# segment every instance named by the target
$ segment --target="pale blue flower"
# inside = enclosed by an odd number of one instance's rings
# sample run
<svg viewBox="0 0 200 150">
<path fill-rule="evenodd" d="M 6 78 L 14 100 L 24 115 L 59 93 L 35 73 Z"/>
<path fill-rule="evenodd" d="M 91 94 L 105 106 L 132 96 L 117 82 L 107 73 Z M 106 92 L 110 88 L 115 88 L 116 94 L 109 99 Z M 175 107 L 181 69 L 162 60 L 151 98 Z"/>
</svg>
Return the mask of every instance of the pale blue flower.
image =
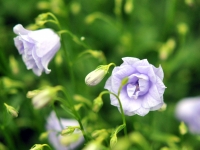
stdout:
<svg viewBox="0 0 200 150">
<path fill-rule="evenodd" d="M 112 74 L 109 78 L 106 83 L 105 88 L 111 92 L 115 93 L 117 95 L 122 81 L 124 78 L 128 78 L 128 82 L 122 89 L 119 97 L 121 101 L 124 113 L 130 116 L 136 114 L 142 116 L 146 115 L 149 111 L 152 111 L 160 109 L 164 103 L 163 100 L 163 94 L 166 88 L 162 81 L 164 76 L 164 74 L 161 65 L 157 68 L 150 64 L 149 63 L 146 59 L 141 60 L 136 58 L 130 57 L 124 57 L 126 58 L 122 58 L 123 62 L 120 66 L 114 68 L 112 72 Z M 111 94 L 110 96 L 111 102 L 111 104 L 119 108 L 119 104 L 117 98 Z"/>
<path fill-rule="evenodd" d="M 49 29 L 43 29 L 34 31 L 26 30 L 20 23 L 13 28 L 14 33 L 18 35 L 18 36 L 14 38 L 14 43 L 19 52 L 22 56 L 22 58 L 27 68 L 28 69 L 32 69 L 35 74 L 39 76 L 41 75 L 43 71 L 48 74 L 52 70 L 48 69 L 48 65 L 51 60 L 59 49 L 61 44 L 60 43 L 60 38 L 53 30 Z"/>
<path fill-rule="evenodd" d="M 76 131 L 73 133 L 69 135 L 61 136 L 60 133 L 63 129 L 69 126 L 79 126 L 78 122 L 76 120 L 72 119 L 66 119 L 62 118 L 60 119 L 61 123 L 61 126 L 58 120 L 54 111 L 52 111 L 47 119 L 46 128 L 47 129 L 49 133 L 48 135 L 48 139 L 49 141 L 56 150 L 74 150 L 78 148 L 84 141 L 84 139 L 81 131 Z"/>
<path fill-rule="evenodd" d="M 185 98 L 178 102 L 175 111 L 176 109 L 176 116 L 179 120 L 184 122 L 188 125 L 189 129 L 190 132 L 196 134 L 200 134 L 200 97 L 188 97 L 190 98 Z"/>
</svg>

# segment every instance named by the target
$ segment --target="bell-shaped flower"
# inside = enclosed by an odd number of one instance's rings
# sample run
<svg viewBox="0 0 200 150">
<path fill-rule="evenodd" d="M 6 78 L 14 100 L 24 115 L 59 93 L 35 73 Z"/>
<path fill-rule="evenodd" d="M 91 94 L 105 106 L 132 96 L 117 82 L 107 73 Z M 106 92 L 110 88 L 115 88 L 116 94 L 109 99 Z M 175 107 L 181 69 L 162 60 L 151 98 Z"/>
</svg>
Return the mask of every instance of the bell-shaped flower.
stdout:
<svg viewBox="0 0 200 150">
<path fill-rule="evenodd" d="M 60 42 L 60 38 L 53 30 L 49 29 L 42 29 L 34 31 L 31 31 L 24 28 L 21 24 L 17 24 L 13 29 L 14 33 L 18 35 L 18 36 L 14 38 L 14 43 L 20 55 L 22 55 L 22 58 L 27 68 L 28 69 L 32 69 L 34 73 L 38 76 L 42 75 L 43 70 L 46 74 L 49 74 L 51 70 L 49 68 L 48 70 L 48 65 L 51 60 L 59 49 L 61 45 Z"/>
<path fill-rule="evenodd" d="M 176 106 L 175 113 L 176 117 L 181 121 L 185 122 L 188 127 L 189 127 L 189 131 L 194 134 L 200 134 L 200 97 L 188 97 L 190 98 L 185 98 L 179 101 Z"/>
<path fill-rule="evenodd" d="M 84 139 L 81 131 L 80 130 L 76 131 L 78 130 L 73 131 L 73 133 L 61 136 L 63 135 L 59 134 L 64 128 L 72 126 L 79 126 L 78 122 L 76 120 L 72 119 L 68 119 L 60 118 L 60 123 L 56 116 L 55 112 L 51 112 L 51 113 L 47 119 L 46 128 L 49 132 L 48 139 L 49 141 L 56 150 L 74 150 L 76 149 L 83 143 Z"/>
<path fill-rule="evenodd" d="M 165 86 L 162 81 L 164 76 L 163 70 L 162 70 L 161 66 L 158 68 L 155 67 L 146 60 L 148 59 L 139 60 L 141 59 L 130 57 L 126 57 L 121 59 L 124 61 L 120 66 L 114 68 L 112 72 L 112 74 L 107 81 L 106 84 L 104 88 L 108 90 L 116 95 L 118 95 L 119 97 L 121 101 L 124 113 L 125 114 L 130 116 L 136 114 L 142 116 L 146 115 L 149 111 L 152 111 L 160 109 L 164 103 L 163 100 L 163 95 L 166 87 Z M 111 104 L 119 108 L 120 108 L 120 105 L 117 98 L 114 95 L 110 94 Z M 118 94 L 120 91 L 119 95 Z"/>
</svg>

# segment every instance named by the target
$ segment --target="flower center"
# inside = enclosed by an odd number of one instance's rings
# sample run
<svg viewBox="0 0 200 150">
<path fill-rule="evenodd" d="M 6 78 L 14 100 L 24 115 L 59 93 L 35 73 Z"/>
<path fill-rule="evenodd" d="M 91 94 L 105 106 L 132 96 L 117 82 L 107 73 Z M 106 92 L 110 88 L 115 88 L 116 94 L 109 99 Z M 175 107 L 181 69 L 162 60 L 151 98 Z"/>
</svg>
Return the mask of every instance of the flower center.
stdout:
<svg viewBox="0 0 200 150">
<path fill-rule="evenodd" d="M 127 94 L 130 98 L 137 99 L 139 95 L 140 96 L 144 95 L 148 92 L 150 84 L 149 86 L 149 80 L 147 76 L 138 75 L 134 75 L 134 79 L 135 78 L 133 82 L 128 83 L 126 88 L 127 92 Z"/>
</svg>

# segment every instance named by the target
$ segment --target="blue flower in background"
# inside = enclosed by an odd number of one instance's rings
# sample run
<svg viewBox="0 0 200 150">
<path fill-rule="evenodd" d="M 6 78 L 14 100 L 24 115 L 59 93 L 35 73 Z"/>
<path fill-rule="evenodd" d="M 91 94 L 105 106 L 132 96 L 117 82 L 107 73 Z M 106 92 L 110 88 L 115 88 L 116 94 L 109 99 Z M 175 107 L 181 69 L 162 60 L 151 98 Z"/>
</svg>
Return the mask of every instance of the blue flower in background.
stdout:
<svg viewBox="0 0 200 150">
<path fill-rule="evenodd" d="M 115 67 L 112 72 L 112 74 L 109 78 L 106 83 L 105 88 L 111 92 L 115 93 L 117 95 L 119 89 L 122 81 L 124 78 L 128 78 L 128 83 L 124 86 L 123 87 L 120 93 L 119 97 L 121 101 L 123 109 L 125 114 L 130 116 L 136 114 L 143 116 L 147 114 L 150 111 L 158 110 L 164 104 L 163 99 L 163 94 L 166 88 L 162 81 L 164 76 L 164 75 L 163 71 L 161 67 L 157 68 L 150 64 L 149 63 L 146 59 L 141 60 L 136 58 L 130 57 L 124 57 L 126 58 L 122 58 L 123 62 L 119 67 Z M 110 93 L 111 104 L 119 108 L 119 104 L 117 98 L 111 94 Z"/>
<path fill-rule="evenodd" d="M 66 119 L 62 118 L 61 117 L 60 122 L 62 126 L 63 127 L 61 127 L 54 111 L 52 111 L 47 119 L 46 128 L 49 132 L 49 133 L 48 137 L 49 141 L 56 150 L 74 150 L 78 148 L 84 141 L 84 139 L 81 131 L 76 131 L 73 133 L 69 135 L 60 136 L 62 135 L 58 134 L 65 128 L 69 126 L 77 126 L 79 125 L 77 121 L 73 119 Z"/>
<path fill-rule="evenodd" d="M 51 70 L 48 69 L 48 65 L 50 61 L 54 56 L 55 54 L 59 49 L 61 44 L 60 43 L 60 38 L 53 30 L 49 29 L 44 29 L 33 31 L 26 30 L 20 23 L 13 28 L 14 33 L 18 35 L 18 36 L 14 38 L 14 43 L 19 52 L 22 56 L 23 61 L 26 65 L 27 69 L 32 69 L 34 73 L 38 76 L 40 76 L 44 70 L 47 75 Z"/>
<path fill-rule="evenodd" d="M 178 102 L 176 108 L 176 116 L 179 120 L 184 122 L 188 125 L 189 129 L 190 132 L 196 134 L 200 134 L 200 97 L 191 97 L 189 98 L 185 98 Z"/>
</svg>

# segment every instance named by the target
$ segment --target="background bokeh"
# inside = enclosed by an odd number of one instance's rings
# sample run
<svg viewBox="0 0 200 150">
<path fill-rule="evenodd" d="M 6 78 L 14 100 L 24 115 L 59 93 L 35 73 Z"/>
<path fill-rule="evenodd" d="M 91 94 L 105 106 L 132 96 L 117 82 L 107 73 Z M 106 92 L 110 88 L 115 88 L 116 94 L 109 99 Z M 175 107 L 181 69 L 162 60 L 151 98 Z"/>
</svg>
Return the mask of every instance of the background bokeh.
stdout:
<svg viewBox="0 0 200 150">
<path fill-rule="evenodd" d="M 20 150 L 30 149 L 35 143 L 48 143 L 39 140 L 40 134 L 45 131 L 45 120 L 52 108 L 48 107 L 39 110 L 35 110 L 32 105 L 30 99 L 26 98 L 26 93 L 31 90 L 37 89 L 43 86 L 48 85 L 53 86 L 62 85 L 68 89 L 72 95 L 78 94 L 92 101 L 96 98 L 103 89 L 106 80 L 110 75 L 109 73 L 100 84 L 94 87 L 86 86 L 84 80 L 86 75 L 93 70 L 99 65 L 113 62 L 119 66 L 122 62 L 121 57 L 136 57 L 140 59 L 148 59 L 149 62 L 157 67 L 161 65 L 165 73 L 164 82 L 167 88 L 164 94 L 164 100 L 167 106 L 166 111 L 159 111 L 151 112 L 147 115 L 143 117 L 137 116 L 126 117 L 129 132 L 138 133 L 142 136 L 142 140 L 134 142 L 132 149 L 137 150 L 150 148 L 154 150 L 167 148 L 172 149 L 196 150 L 200 149 L 200 136 L 188 133 L 182 136 L 179 132 L 179 122 L 174 115 L 176 103 L 183 98 L 196 96 L 200 95 L 200 1 L 196 0 L 92 0 L 6 0 L 0 0 L 0 128 L 0 146 L 5 145 L 7 149 Z M 106 63 L 103 57 L 95 57 L 88 53 L 78 58 L 79 54 L 87 49 L 70 36 L 65 34 L 62 39 L 73 63 L 73 68 L 75 83 L 72 83 L 66 63 L 63 46 L 59 51 L 49 65 L 49 67 L 52 71 L 48 76 L 44 73 L 41 77 L 37 77 L 31 70 L 27 70 L 17 50 L 14 45 L 13 39 L 16 35 L 13 32 L 13 27 L 19 23 L 28 28 L 33 29 L 31 25 L 35 23 L 35 19 L 40 13 L 51 12 L 57 17 L 63 29 L 67 29 L 79 38 L 84 37 L 84 42 L 90 50 L 102 51 L 106 59 Z M 110 105 L 109 96 L 103 96 L 104 104 L 98 115 L 110 126 L 114 128 L 122 123 L 119 111 L 114 107 Z M 7 103 L 19 110 L 19 117 L 13 118 L 6 114 L 3 103 Z M 58 31 L 57 27 L 49 23 L 44 26 Z M 6 115 L 7 122 L 5 128 L 1 125 L 6 123 L 2 118 Z M 82 110 L 80 115 L 84 118 L 87 113 Z M 1 131 L 6 130 L 4 135 Z"/>
</svg>

